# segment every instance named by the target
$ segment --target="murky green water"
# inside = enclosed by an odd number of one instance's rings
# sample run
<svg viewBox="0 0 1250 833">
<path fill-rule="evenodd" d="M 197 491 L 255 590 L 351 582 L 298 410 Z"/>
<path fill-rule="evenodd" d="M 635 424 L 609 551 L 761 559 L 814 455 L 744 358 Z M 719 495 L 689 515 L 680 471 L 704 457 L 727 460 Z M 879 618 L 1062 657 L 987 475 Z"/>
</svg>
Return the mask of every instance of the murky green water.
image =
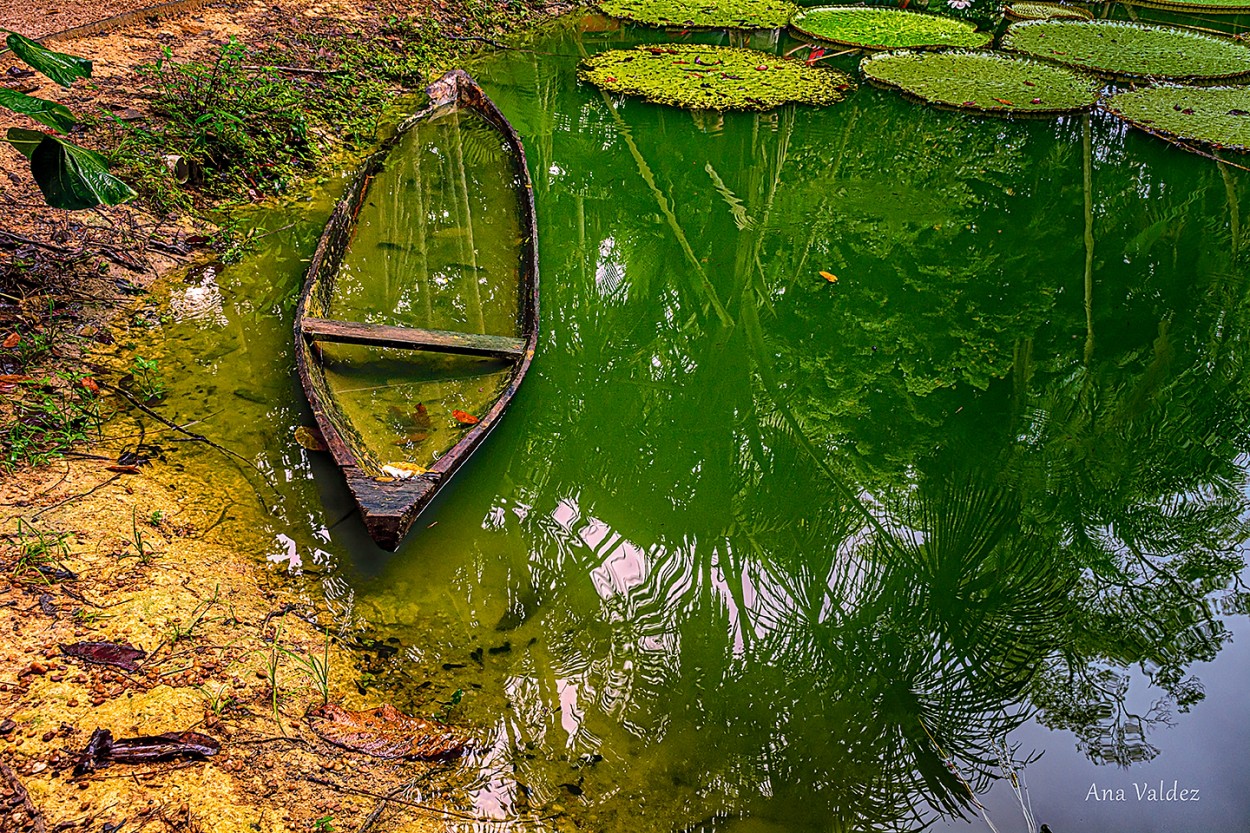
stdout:
<svg viewBox="0 0 1250 833">
<path fill-rule="evenodd" d="M 1021 767 L 1034 816 L 1057 832 L 1250 829 L 1244 696 L 1246 595 L 1235 586 L 1247 533 L 1248 374 L 1246 172 L 1177 151 L 1104 118 L 1009 122 L 927 110 L 868 87 L 831 110 L 785 109 L 769 115 L 704 116 L 608 98 L 574 80 L 579 55 L 661 32 L 589 31 L 563 24 L 471 68 L 526 141 L 539 209 L 543 304 L 540 354 L 507 419 L 393 557 L 370 546 L 330 465 L 296 446 L 290 432 L 308 418 L 291 369 L 290 318 L 303 267 L 330 198 L 283 209 L 297 224 L 257 258 L 175 292 L 208 312 L 166 328 L 169 413 L 255 459 L 283 496 L 266 491 L 274 558 L 306 573 L 345 626 L 394 643 L 373 659 L 368 683 L 413 712 L 431 714 L 458 688 L 466 692 L 455 718 L 477 726 L 485 749 L 467 762 L 476 813 L 530 819 L 529 828 L 609 831 L 914 829 L 938 815 L 979 815 L 968 794 L 983 795 L 998 830 L 1027 830 L 1002 764 L 1044 750 L 1043 760 Z M 1137 799 L 1135 783 L 1200 790 L 1200 801 Z M 223 471 L 236 519 L 258 522 L 258 502 Z M 1088 799 L 1093 786 L 1126 790 L 1125 801 Z"/>
</svg>

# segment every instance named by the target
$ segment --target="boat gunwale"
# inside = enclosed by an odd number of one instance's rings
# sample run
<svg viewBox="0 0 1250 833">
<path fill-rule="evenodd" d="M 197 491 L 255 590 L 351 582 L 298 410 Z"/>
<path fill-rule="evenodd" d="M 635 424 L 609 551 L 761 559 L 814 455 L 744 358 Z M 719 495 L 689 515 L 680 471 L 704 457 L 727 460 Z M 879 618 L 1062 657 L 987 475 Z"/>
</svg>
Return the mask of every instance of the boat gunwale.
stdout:
<svg viewBox="0 0 1250 833">
<path fill-rule="evenodd" d="M 538 340 L 539 285 L 537 231 L 532 184 L 521 139 L 504 115 L 470 75 L 459 68 L 445 74 L 427 87 L 428 104 L 402 121 L 391 136 L 361 164 L 330 215 L 308 267 L 295 318 L 296 362 L 301 384 L 327 446 L 346 479 L 372 538 L 381 546 L 394 551 L 420 513 L 443 485 L 485 440 L 512 401 L 533 360 Z M 315 359 L 316 344 L 302 330 L 311 300 L 325 279 L 337 273 L 356 228 L 356 219 L 371 180 L 405 134 L 419 124 L 457 108 L 478 113 L 505 138 L 519 186 L 516 191 L 522 232 L 527 240 L 520 261 L 518 318 L 525 349 L 514 361 L 509 381 L 487 412 L 424 473 L 413 478 L 383 482 L 360 465 L 356 448 L 329 414 L 342 414 L 315 383 L 314 374 L 324 383 L 324 371 Z"/>
</svg>

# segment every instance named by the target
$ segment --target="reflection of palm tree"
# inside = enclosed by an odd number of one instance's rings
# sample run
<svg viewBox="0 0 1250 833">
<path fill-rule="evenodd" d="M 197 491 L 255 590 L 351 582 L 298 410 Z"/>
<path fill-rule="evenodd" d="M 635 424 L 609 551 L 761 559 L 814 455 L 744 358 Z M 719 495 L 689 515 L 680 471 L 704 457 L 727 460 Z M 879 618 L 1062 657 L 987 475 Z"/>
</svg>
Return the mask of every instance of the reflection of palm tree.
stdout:
<svg viewBox="0 0 1250 833">
<path fill-rule="evenodd" d="M 1218 558 L 1237 537 L 1234 460 L 1247 423 L 1237 352 L 1245 321 L 1219 326 L 1209 313 L 1229 300 L 1213 295 L 1197 316 L 1176 315 L 1142 357 L 1132 353 L 1090 304 L 1100 349 L 1088 360 L 1065 339 L 1081 331 L 1081 304 L 1061 305 L 1040 277 L 1075 232 L 1052 217 L 1075 218 L 1079 190 L 1062 191 L 1063 208 L 1003 197 L 1008 186 L 1027 191 L 1021 143 L 1001 148 L 973 128 L 935 149 L 922 141 L 942 114 L 919 113 L 913 136 L 847 102 L 824 143 L 793 128 L 803 114 L 787 109 L 772 120 L 730 118 L 706 158 L 676 160 L 649 145 L 659 131 L 634 130 L 607 101 L 557 88 L 568 115 L 542 125 L 549 138 L 531 144 L 535 172 L 539 183 L 543 223 L 569 223 L 566 234 L 544 237 L 543 263 L 565 264 L 534 394 L 565 403 L 530 423 L 517 463 L 518 551 L 502 585 L 521 577 L 537 598 L 507 636 L 515 647 L 538 640 L 510 669 L 514 710 L 531 717 L 510 726 L 517 778 L 548 799 L 575 781 L 592 810 L 637 819 L 640 795 L 651 809 L 634 829 L 672 829 L 674 819 L 759 815 L 784 806 L 792 826 L 895 830 L 925 823 L 933 808 L 959 814 L 998 770 L 999 744 L 1039 701 L 1080 731 L 1121 696 L 1103 666 L 1151 659 L 1178 670 L 1219 643 L 1196 641 L 1198 589 L 1221 585 L 1231 566 Z M 812 195 L 859 188 L 901 157 L 916 190 L 939 196 L 932 222 L 891 224 Z M 1007 214 L 1039 236 L 1029 251 L 992 252 L 960 230 L 981 211 Z M 852 303 L 811 288 L 815 268 L 843 255 L 878 268 Z M 1114 252 L 1125 224 L 1111 211 L 1099 225 L 1099 251 Z M 882 333 L 899 344 L 891 363 L 863 360 Z M 1099 303 L 1113 309 L 1123 276 L 1099 274 Z M 1219 496 L 1191 505 L 1166 501 L 1213 484 Z M 916 314 L 896 301 L 910 291 L 925 292 L 929 307 Z M 814 203 L 829 209 L 798 233 L 786 232 Z M 613 186 L 640 182 L 642 200 L 617 200 Z M 689 130 L 688 117 L 653 114 L 657 124 Z M 784 317 L 786 328 L 811 338 L 777 338 L 771 330 Z M 1204 449 L 1168 452 L 1197 435 Z M 611 271 L 608 293 L 595 280 L 599 269 Z M 604 757 L 571 773 L 568 762 Z M 855 152 L 829 155 L 840 138 Z M 1195 692 L 1178 677 L 1178 700 Z M 1168 243 L 1193 246 L 1193 232 Z M 575 689 L 577 709 L 560 710 Z"/>
</svg>

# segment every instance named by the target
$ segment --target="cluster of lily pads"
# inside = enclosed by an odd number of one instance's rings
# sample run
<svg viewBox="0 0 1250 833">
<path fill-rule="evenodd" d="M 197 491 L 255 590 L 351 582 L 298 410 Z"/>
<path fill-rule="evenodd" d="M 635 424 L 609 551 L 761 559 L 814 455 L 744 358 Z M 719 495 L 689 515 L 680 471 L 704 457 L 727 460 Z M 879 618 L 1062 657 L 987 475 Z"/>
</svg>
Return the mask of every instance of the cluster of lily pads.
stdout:
<svg viewBox="0 0 1250 833">
<path fill-rule="evenodd" d="M 600 0 L 600 8 L 609 14 L 652 25 L 751 29 L 789 27 L 814 42 L 870 51 L 859 66 L 869 83 L 899 90 L 911 98 L 934 105 L 991 114 L 1050 115 L 1080 111 L 1099 105 L 1130 123 L 1157 134 L 1226 148 L 1250 150 L 1250 86 L 1196 87 L 1250 76 L 1250 46 L 1224 36 L 1173 26 L 1094 20 L 1086 8 L 1042 0 L 1017 0 L 1005 10 L 1016 21 L 1004 32 L 999 50 L 987 49 L 993 36 L 962 20 L 884 7 L 836 6 L 799 9 L 787 0 Z M 848 75 L 816 64 L 824 49 L 816 46 L 806 62 L 747 49 L 687 45 L 653 46 L 603 52 L 582 62 L 580 77 L 608 91 L 640 96 L 650 101 L 699 109 L 767 109 L 791 102 L 823 105 L 840 101 L 854 84 Z M 1250 0 L 1134 0 L 1154 5 L 1220 11 L 1250 10 Z M 1125 80 L 1151 86 L 1112 93 L 1101 92 L 1105 84 Z"/>
</svg>

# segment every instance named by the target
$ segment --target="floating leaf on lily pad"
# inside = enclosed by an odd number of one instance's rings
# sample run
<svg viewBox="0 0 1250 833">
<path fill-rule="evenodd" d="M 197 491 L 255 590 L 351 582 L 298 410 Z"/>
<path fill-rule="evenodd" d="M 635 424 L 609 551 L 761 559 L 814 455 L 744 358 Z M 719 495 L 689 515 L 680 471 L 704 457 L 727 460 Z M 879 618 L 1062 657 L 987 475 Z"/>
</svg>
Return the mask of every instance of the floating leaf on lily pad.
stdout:
<svg viewBox="0 0 1250 833">
<path fill-rule="evenodd" d="M 470 743 L 469 739 L 451 730 L 445 725 L 405 715 L 387 703 L 375 709 L 364 711 L 352 711 L 333 704 L 326 704 L 308 713 L 308 720 L 314 732 L 330 743 L 384 759 L 413 758 L 423 759 L 455 757 L 464 752 Z"/>
<path fill-rule="evenodd" d="M 739 29 L 783 29 L 798 6 L 788 0 L 600 0 L 597 7 L 606 15 L 647 25 Z"/>
<path fill-rule="evenodd" d="M 1250 74 L 1250 47 L 1228 38 L 1173 27 L 1113 21 L 1082 21 L 1044 20 L 1013 24 L 1004 35 L 1002 42 L 1004 48 L 1114 77 L 1153 77 L 1183 80 L 1213 80 L 1234 78 Z"/>
<path fill-rule="evenodd" d="M 579 78 L 607 91 L 638 96 L 651 102 L 700 110 L 738 110 L 765 111 L 791 102 L 824 105 L 840 102 L 855 84 L 845 73 L 819 66 L 805 66 L 802 62 L 748 49 L 712 46 L 642 46 L 629 50 L 609 50 L 582 61 L 578 69 Z"/>
<path fill-rule="evenodd" d="M 1188 141 L 1198 142 L 1222 148 L 1250 151 L 1250 87 L 1204 87 L 1160 86 L 1119 93 L 1109 98 L 1105 105 L 1107 109 L 1141 129 Z"/>
<path fill-rule="evenodd" d="M 1093 78 L 1066 68 L 991 52 L 898 52 L 869 55 L 860 64 L 868 81 L 899 89 L 909 96 L 927 103 L 987 113 L 1046 115 L 1086 109 L 1096 103 L 1099 84 Z"/>
<path fill-rule="evenodd" d="M 1007 17 L 1019 20 L 1070 19 L 1081 19 L 1088 20 L 1093 19 L 1093 14 L 1086 8 L 1047 2 L 1033 2 L 1029 0 L 1021 0 L 1007 6 L 1005 10 Z"/>
<path fill-rule="evenodd" d="M 887 8 L 843 6 L 829 6 L 802 10 L 791 18 L 790 26 L 803 34 L 828 42 L 867 49 L 946 47 L 976 48 L 986 46 L 992 39 L 991 34 L 977 31 L 974 24 L 940 16 Z"/>
</svg>

